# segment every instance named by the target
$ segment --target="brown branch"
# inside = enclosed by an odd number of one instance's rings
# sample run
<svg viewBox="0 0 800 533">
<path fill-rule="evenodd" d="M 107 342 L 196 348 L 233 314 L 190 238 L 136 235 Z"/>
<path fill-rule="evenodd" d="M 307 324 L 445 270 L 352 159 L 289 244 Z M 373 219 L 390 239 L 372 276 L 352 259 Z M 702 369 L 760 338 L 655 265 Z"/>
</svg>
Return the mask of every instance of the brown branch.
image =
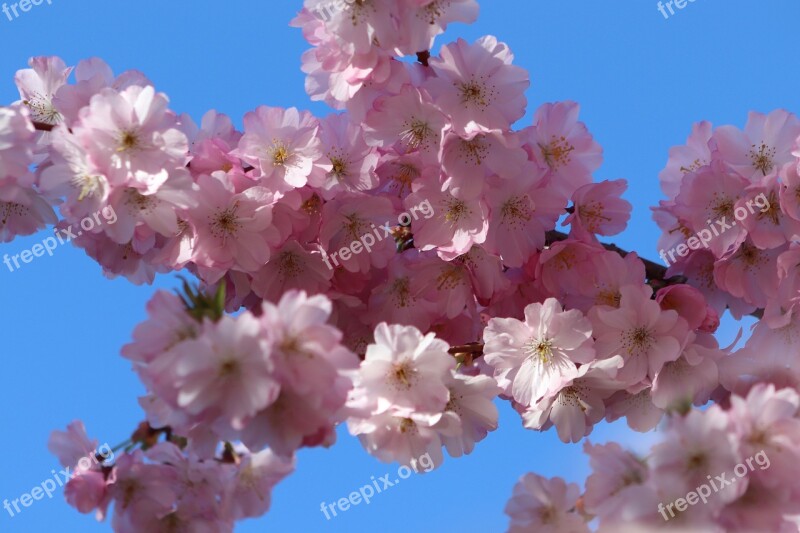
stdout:
<svg viewBox="0 0 800 533">
<path fill-rule="evenodd" d="M 42 122 L 33 121 L 33 123 L 35 130 L 40 131 L 44 131 L 48 132 L 53 130 L 55 126 L 55 125 L 50 124 Z"/>
<path fill-rule="evenodd" d="M 431 56 L 430 52 L 426 50 L 426 51 L 417 52 L 417 58 L 419 63 L 426 67 L 430 66 L 429 65 L 429 60 Z"/>
</svg>

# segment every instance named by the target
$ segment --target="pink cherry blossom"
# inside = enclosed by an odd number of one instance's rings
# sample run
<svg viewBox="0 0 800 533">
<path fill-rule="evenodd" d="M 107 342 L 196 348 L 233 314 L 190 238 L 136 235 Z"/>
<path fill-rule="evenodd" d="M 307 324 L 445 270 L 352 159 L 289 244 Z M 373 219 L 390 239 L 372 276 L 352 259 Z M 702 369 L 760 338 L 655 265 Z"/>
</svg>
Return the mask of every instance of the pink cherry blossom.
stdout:
<svg viewBox="0 0 800 533">
<path fill-rule="evenodd" d="M 622 354 L 625 361 L 616 378 L 628 385 L 635 385 L 647 377 L 654 378 L 666 362 L 677 360 L 687 340 L 688 328 L 686 321 L 673 310 L 662 311 L 657 303 L 649 298 L 647 289 L 628 286 L 621 288 L 620 308 L 610 311 L 599 308 L 592 309 L 589 314 L 596 340 L 597 357 L 604 358 Z"/>
<path fill-rule="evenodd" d="M 582 516 L 574 510 L 580 494 L 579 486 L 573 483 L 568 484 L 561 478 L 546 479 L 535 474 L 527 473 L 515 485 L 513 494 L 506 506 L 505 511 L 511 518 L 509 532 L 522 533 L 533 531 L 545 533 L 581 533 L 590 531 Z"/>
<path fill-rule="evenodd" d="M 592 329 L 589 320 L 578 310 L 564 311 L 556 299 L 550 298 L 542 304 L 535 303 L 525 307 L 525 322 L 510 318 L 505 319 L 495 318 L 491 319 L 484 333 L 486 363 L 493 367 L 495 376 L 504 391 L 522 405 L 530 405 L 545 395 L 557 391 L 567 381 L 578 376 L 577 363 L 589 363 L 595 356 L 592 340 Z"/>
<path fill-rule="evenodd" d="M 439 107 L 451 117 L 454 130 L 462 136 L 475 132 L 498 130 L 504 131 L 524 115 L 526 100 L 524 93 L 531 83 L 525 69 L 512 65 L 513 55 L 505 43 L 498 42 L 493 36 L 484 36 L 471 45 L 462 39 L 441 48 L 440 57 L 432 58 L 430 64 L 436 76 L 428 81 L 426 87 Z"/>
<path fill-rule="evenodd" d="M 433 424 L 440 419 L 448 400 L 447 378 L 455 367 L 455 359 L 447 353 L 449 345 L 430 334 L 424 336 L 414 327 L 392 326 L 382 323 L 375 328 L 375 342 L 367 348 L 366 357 L 361 366 L 360 375 L 356 388 L 362 390 L 356 394 L 366 394 L 375 405 L 372 414 L 380 414 L 388 412 L 397 417 L 425 417 Z"/>
<path fill-rule="evenodd" d="M 776 169 L 793 160 L 792 151 L 795 141 L 800 135 L 800 120 L 794 115 L 783 110 L 777 110 L 767 115 L 755 112 L 750 113 L 745 127 L 743 131 L 733 126 L 723 126 L 716 129 L 709 142 L 714 160 L 724 161 L 726 165 L 745 178 L 752 179 L 767 175 Z"/>
<path fill-rule="evenodd" d="M 261 178 L 266 186 L 281 191 L 304 186 L 309 181 L 316 185 L 320 184 L 324 178 L 325 173 L 331 170 L 330 164 L 323 156 L 321 143 L 318 136 L 319 122 L 308 113 L 299 111 L 295 108 L 284 109 L 262 106 L 244 115 L 244 133 L 236 153 L 243 160 L 259 169 Z"/>
<path fill-rule="evenodd" d="M 580 187 L 591 182 L 591 175 L 602 163 L 602 148 L 594 140 L 584 123 L 578 121 L 580 107 L 576 102 L 567 101 L 545 104 L 538 108 L 534 117 L 533 126 L 525 129 L 520 133 L 526 140 L 526 146 L 533 159 L 550 171 L 553 175 L 552 186 L 569 198 Z"/>
<path fill-rule="evenodd" d="M 29 60 L 30 69 L 19 70 L 14 78 L 19 90 L 21 101 L 30 110 L 33 121 L 49 124 L 58 124 L 62 118 L 54 105 L 53 99 L 59 88 L 65 85 L 73 67 L 67 67 L 61 58 L 55 57 L 34 57 Z"/>
</svg>

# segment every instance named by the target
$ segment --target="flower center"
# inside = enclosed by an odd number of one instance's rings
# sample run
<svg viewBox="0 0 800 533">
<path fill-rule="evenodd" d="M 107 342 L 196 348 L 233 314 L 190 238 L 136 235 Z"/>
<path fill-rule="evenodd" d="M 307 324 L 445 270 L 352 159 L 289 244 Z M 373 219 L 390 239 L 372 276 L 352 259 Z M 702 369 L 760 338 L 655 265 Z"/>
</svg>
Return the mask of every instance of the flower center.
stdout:
<svg viewBox="0 0 800 533">
<path fill-rule="evenodd" d="M 394 385 L 398 387 L 406 390 L 410 389 L 416 378 L 416 370 L 406 361 L 393 365 L 392 371 L 390 376 Z"/>
<path fill-rule="evenodd" d="M 552 340 L 544 338 L 545 339 L 532 339 L 529 344 L 527 351 L 529 357 L 538 359 L 540 363 L 545 364 L 552 362 L 553 354 L 552 350 L 553 344 Z"/>
<path fill-rule="evenodd" d="M 749 153 L 749 157 L 755 169 L 761 171 L 765 177 L 774 167 L 774 158 L 776 154 L 776 149 L 770 147 L 763 142 L 759 145 L 752 145 Z"/>
<path fill-rule="evenodd" d="M 11 216 L 17 216 L 24 217 L 29 213 L 29 209 L 24 205 L 14 202 L 0 202 L 0 213 L 2 213 L 2 217 L 0 220 L 0 225 L 5 225 Z"/>
<path fill-rule="evenodd" d="M 412 118 L 404 123 L 404 128 L 405 128 L 401 134 L 402 141 L 411 149 L 418 149 L 422 148 L 426 145 L 433 134 L 433 130 L 427 122 L 423 120 L 415 118 Z"/>
<path fill-rule="evenodd" d="M 411 294 L 410 287 L 410 281 L 408 277 L 402 277 L 393 281 L 391 288 L 391 293 L 398 309 L 408 307 L 414 303 L 415 299 Z"/>
<path fill-rule="evenodd" d="M 242 226 L 236 213 L 238 204 L 223 210 L 219 210 L 212 218 L 210 228 L 212 235 L 225 241 L 229 237 L 234 236 Z"/>
<path fill-rule="evenodd" d="M 523 196 L 515 196 L 508 199 L 501 207 L 501 213 L 504 224 L 515 225 L 521 226 L 523 222 L 531 221 L 532 215 L 527 195 Z"/>
<path fill-rule="evenodd" d="M 629 355 L 636 353 L 637 355 L 647 351 L 652 346 L 653 340 L 652 333 L 645 327 L 641 326 L 629 330 L 623 337 L 623 346 Z"/>
<path fill-rule="evenodd" d="M 562 136 L 558 137 L 554 135 L 548 145 L 539 145 L 546 163 L 551 169 L 555 170 L 570 163 L 571 161 L 571 153 L 576 148 L 567 141 L 566 137 Z"/>
<path fill-rule="evenodd" d="M 485 108 L 489 106 L 492 100 L 493 92 L 482 81 L 476 80 L 472 80 L 468 82 L 460 82 L 457 86 L 459 90 L 462 104 L 470 104 L 478 107 Z"/>
<path fill-rule="evenodd" d="M 343 181 L 348 175 L 348 167 L 347 162 L 343 159 L 339 157 L 330 157 L 332 164 L 332 169 L 330 174 L 336 177 L 339 182 Z"/>
<path fill-rule="evenodd" d="M 121 153 L 130 152 L 134 151 L 140 148 L 141 144 L 138 133 L 134 130 L 126 130 L 121 132 L 119 137 L 117 151 Z"/>
<path fill-rule="evenodd" d="M 270 151 L 271 158 L 274 166 L 278 167 L 282 167 L 287 165 L 292 156 L 292 154 L 284 142 L 280 141 L 274 141 Z"/>
<path fill-rule="evenodd" d="M 88 197 L 93 197 L 101 189 L 102 183 L 102 177 L 97 175 L 90 175 L 87 174 L 83 175 L 74 176 L 70 181 L 71 185 L 80 190 L 79 191 L 78 202 Z"/>
<path fill-rule="evenodd" d="M 284 251 L 279 258 L 279 271 L 280 275 L 284 280 L 297 278 L 304 270 L 302 262 L 298 256 L 293 252 L 289 251 Z"/>
<path fill-rule="evenodd" d="M 466 215 L 467 215 L 471 212 L 464 201 L 456 199 L 452 199 L 445 215 L 445 220 L 452 223 L 456 223 Z"/>
</svg>

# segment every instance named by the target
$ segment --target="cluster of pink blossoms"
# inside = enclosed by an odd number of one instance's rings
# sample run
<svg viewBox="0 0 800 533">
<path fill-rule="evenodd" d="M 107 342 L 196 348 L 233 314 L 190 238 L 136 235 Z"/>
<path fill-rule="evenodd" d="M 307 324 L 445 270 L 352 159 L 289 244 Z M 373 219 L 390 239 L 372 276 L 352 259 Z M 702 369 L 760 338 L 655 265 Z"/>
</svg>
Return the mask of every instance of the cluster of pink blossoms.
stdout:
<svg viewBox="0 0 800 533">
<path fill-rule="evenodd" d="M 501 390 L 490 376 L 456 373 L 456 360 L 448 353 L 449 345 L 430 333 L 424 336 L 415 327 L 381 324 L 375 329 L 375 344 L 369 345 L 348 404 L 352 411 L 347 423 L 350 433 L 359 437 L 367 450 L 383 461 L 415 466 L 420 457 L 427 455 L 436 467 L 443 461 L 442 446 L 455 458 L 470 453 L 478 441 L 498 427 L 498 413 L 493 401 Z"/>
<path fill-rule="evenodd" d="M 270 493 L 275 485 L 294 470 L 294 461 L 281 458 L 269 450 L 253 453 L 242 445 L 231 447 L 217 456 L 205 459 L 193 454 L 186 454 L 172 442 L 161 442 L 144 451 L 139 450 L 119 456 L 111 466 L 103 463 L 101 455 L 89 468 L 83 466 L 81 459 L 97 454 L 97 441 L 89 439 L 82 423 L 76 422 L 69 425 L 66 432 L 55 431 L 50 439 L 49 448 L 73 476 L 64 489 L 67 501 L 82 513 L 95 512 L 99 521 L 106 517 L 110 504 L 115 504 L 112 525 L 117 533 L 140 533 L 146 531 L 182 531 L 217 533 L 233 532 L 236 520 L 260 516 L 267 512 L 271 502 Z"/>
<path fill-rule="evenodd" d="M 509 504 L 514 531 L 584 531 L 590 514 L 611 528 L 627 520 L 650 521 L 649 499 L 669 499 L 725 461 L 747 456 L 758 443 L 778 462 L 794 458 L 795 448 L 781 444 L 796 429 L 797 394 L 769 387 L 800 387 L 791 344 L 800 338 L 800 317 L 793 311 L 800 291 L 798 233 L 800 226 L 800 121 L 784 112 L 753 116 L 744 131 L 698 124 L 685 147 L 674 149 L 661 179 L 668 198 L 655 212 L 665 234 L 659 245 L 674 262 L 663 279 L 654 279 L 639 256 L 608 249 L 597 239 L 624 231 L 631 212 L 624 180 L 592 182 L 603 155 L 572 102 L 543 104 L 527 127 L 514 127 L 526 112 L 529 75 L 495 36 L 446 44 L 432 57 L 433 40 L 452 22 L 473 22 L 478 11 L 476 0 L 360 0 L 343 2 L 331 13 L 325 0 L 308 0 L 295 21 L 312 47 L 302 58 L 309 96 L 343 112 L 320 119 L 294 108 L 260 107 L 244 115 L 242 132 L 225 116 L 210 110 L 198 124 L 168 108 L 168 99 L 136 70 L 116 76 L 100 59 L 82 60 L 73 70 L 57 58 L 36 58 L 16 76 L 21 101 L 0 109 L 0 242 L 56 224 L 73 224 L 93 212 L 112 207 L 118 220 L 82 233 L 75 240 L 109 275 L 149 284 L 158 272 L 189 271 L 216 300 L 158 292 L 148 305 L 149 316 L 123 351 L 148 390 L 141 402 L 148 421 L 116 461 L 92 467 L 71 481 L 66 496 L 77 509 L 104 517 L 113 501 L 116 531 L 230 531 L 235 520 L 266 513 L 271 487 L 291 471 L 298 448 L 333 445 L 336 425 L 345 422 L 367 451 L 382 460 L 411 464 L 426 453 L 440 465 L 444 447 L 453 458 L 469 453 L 497 424 L 496 395 L 508 399 L 531 430 L 555 429 L 563 442 L 579 442 L 601 421 L 623 418 L 636 430 L 649 431 L 669 413 L 668 444 L 657 446 L 646 464 L 613 446 L 588 448 L 597 470 L 580 505 L 578 486 L 528 475 Z M 781 528 L 797 490 L 787 475 L 764 473 L 698 514 L 697 525 L 753 524 L 766 487 L 780 492 L 765 512 Z M 713 335 L 726 308 L 737 318 L 760 307 L 765 313 L 745 347 L 732 355 Z M 94 445 L 78 425 L 53 437 L 53 450 L 70 467 Z M 747 423 L 761 405 L 778 406 L 766 426 Z M 613 483 L 637 486 L 634 516 Z M 698 444 L 683 470 L 674 443 Z M 692 412 L 712 399 L 731 407 Z M 724 451 L 711 461 L 706 444 Z M 570 234 L 554 233 L 559 220 Z"/>
<path fill-rule="evenodd" d="M 792 244 L 800 235 L 800 175 L 798 169 L 797 140 L 800 135 L 800 118 L 779 109 L 767 115 L 751 113 L 744 131 L 729 125 L 713 129 L 711 123 L 703 122 L 695 125 L 686 145 L 673 148 L 666 167 L 660 175 L 662 189 L 668 197 L 655 211 L 655 219 L 664 231 L 658 248 L 679 251 L 669 255 L 670 274 L 684 274 L 700 288 L 718 312 L 728 307 L 736 317 L 766 308 L 765 316 L 774 328 L 786 325 L 790 320 L 794 287 L 783 283 L 782 265 L 788 261 L 785 255 L 793 250 Z"/>
<path fill-rule="evenodd" d="M 754 382 L 770 382 L 780 386 L 800 387 L 800 368 L 794 356 L 793 345 L 800 337 L 800 316 L 796 313 L 800 283 L 796 272 L 800 259 L 800 119 L 782 109 L 768 114 L 751 113 L 743 131 L 730 125 L 713 129 L 709 122 L 695 124 L 686 145 L 672 148 L 667 166 L 660 176 L 663 190 L 669 197 L 655 211 L 655 219 L 665 231 L 658 247 L 669 248 L 705 230 L 708 234 L 707 246 L 696 245 L 686 250 L 669 269 L 669 274 L 683 275 L 704 294 L 708 302 L 720 313 L 727 307 L 735 317 L 763 309 L 763 319 L 758 322 L 745 347 L 723 361 L 720 378 L 726 389 L 736 392 Z"/>
<path fill-rule="evenodd" d="M 800 526 L 800 480 L 795 473 L 800 456 L 800 395 L 793 389 L 758 383 L 745 396 L 731 395 L 727 409 L 715 404 L 705 411 L 693 410 L 685 416 L 673 416 L 668 420 L 663 441 L 655 445 L 646 457 L 639 457 L 614 443 L 600 445 L 584 444 L 593 472 L 587 480 L 585 492 L 559 478 L 546 479 L 534 474 L 526 474 L 517 485 L 505 511 L 511 518 L 510 532 L 589 533 L 589 521 L 597 519 L 598 532 L 643 532 L 672 531 L 686 533 L 715 533 L 796 532 Z"/>
</svg>

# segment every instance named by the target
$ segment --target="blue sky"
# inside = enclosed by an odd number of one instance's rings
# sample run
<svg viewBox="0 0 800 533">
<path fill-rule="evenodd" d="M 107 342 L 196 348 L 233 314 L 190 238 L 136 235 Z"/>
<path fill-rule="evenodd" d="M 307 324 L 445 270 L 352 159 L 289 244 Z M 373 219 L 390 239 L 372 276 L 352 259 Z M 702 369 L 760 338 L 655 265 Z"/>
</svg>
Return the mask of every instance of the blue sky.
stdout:
<svg viewBox="0 0 800 533">
<path fill-rule="evenodd" d="M 529 112 L 521 124 L 529 125 L 534 109 L 543 102 L 571 99 L 582 104 L 582 118 L 605 149 L 605 162 L 595 179 L 628 178 L 630 187 L 626 196 L 635 206 L 630 228 L 614 241 L 653 259 L 658 232 L 648 209 L 660 199 L 657 177 L 671 146 L 683 142 L 695 120 L 743 126 L 748 110 L 799 109 L 796 33 L 783 23 L 800 17 L 798 1 L 696 0 L 666 20 L 652 0 L 593 1 L 483 0 L 480 20 L 473 26 L 454 25 L 444 39 L 494 34 L 511 46 L 518 64 L 530 70 Z M 135 399 L 143 389 L 118 351 L 144 316 L 144 305 L 156 288 L 177 286 L 173 276 L 160 277 L 153 287 L 135 287 L 123 280 L 106 281 L 98 266 L 76 249 L 61 246 L 52 257 L 40 258 L 15 273 L 0 269 L 0 321 L 6 341 L 0 347 L 3 383 L 0 392 L 0 499 L 15 499 L 49 477 L 57 462 L 45 449 L 49 433 L 80 417 L 94 437 L 113 445 L 125 440 L 142 416 Z M 132 67 L 144 71 L 171 99 L 173 109 L 199 118 L 211 107 L 228 114 L 240 125 L 243 114 L 259 105 L 296 106 L 324 116 L 326 107 L 310 102 L 304 92 L 299 56 L 307 47 L 299 30 L 287 27 L 301 0 L 236 1 L 184 0 L 159 1 L 51 0 L 10 21 L 0 13 L 0 103 L 17 99 L 12 75 L 34 55 L 61 55 L 70 65 L 89 56 L 101 56 L 118 72 Z M 243 523 L 237 531 L 361 532 L 366 531 L 503 531 L 508 522 L 501 512 L 517 478 L 528 470 L 582 482 L 589 468 L 580 446 L 560 444 L 555 435 L 523 431 L 517 416 L 502 404 L 500 429 L 479 445 L 472 456 L 447 462 L 440 470 L 409 479 L 328 522 L 319 510 L 321 501 L 332 502 L 398 468 L 370 458 L 345 431 L 331 450 L 303 450 L 298 457 L 298 471 L 276 488 L 272 511 L 263 519 Z M 13 519 L 0 509 L 0 531 L 32 533 L 110 531 L 110 527 L 70 510 L 60 495 L 37 502 Z M 592 440 L 621 439 L 641 449 L 654 435 L 636 435 L 618 424 L 597 428 Z M 44 239 L 45 233 L 0 246 L 0 253 L 17 253 Z M 736 328 L 727 323 L 720 337 L 730 339 Z"/>
</svg>

